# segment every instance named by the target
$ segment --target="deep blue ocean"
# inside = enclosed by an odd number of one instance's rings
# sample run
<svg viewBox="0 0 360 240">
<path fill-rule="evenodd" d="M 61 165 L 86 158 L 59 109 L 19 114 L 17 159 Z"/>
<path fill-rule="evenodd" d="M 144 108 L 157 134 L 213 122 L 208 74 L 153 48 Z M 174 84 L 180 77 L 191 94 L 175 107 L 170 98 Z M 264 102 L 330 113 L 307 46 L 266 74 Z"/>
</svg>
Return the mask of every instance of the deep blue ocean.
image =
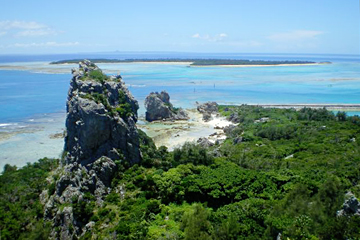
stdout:
<svg viewBox="0 0 360 240">
<path fill-rule="evenodd" d="M 338 103 L 349 104 L 360 104 L 360 56 L 356 55 L 254 54 L 211 54 L 177 53 L 106 53 L 102 54 L 84 54 L 42 55 L 34 56 L 26 55 L 0 56 L 0 133 L 14 132 L 19 134 L 19 128 L 22 137 L 15 141 L 12 137 L 0 138 L 0 168 L 4 162 L 11 162 L 15 158 L 25 158 L 26 154 L 12 155 L 16 149 L 23 149 L 28 152 L 39 145 L 30 145 L 30 142 L 43 143 L 47 141 L 36 136 L 23 134 L 27 129 L 48 129 L 48 133 L 61 130 L 64 126 L 66 97 L 71 77 L 70 70 L 77 65 L 48 65 L 52 61 L 80 58 L 100 58 L 117 59 L 140 58 L 210 58 L 233 59 L 266 60 L 299 60 L 320 62 L 329 60 L 332 64 L 325 65 L 258 67 L 241 67 L 237 68 L 223 67 L 189 67 L 182 65 L 129 63 L 125 64 L 98 64 L 108 74 L 121 74 L 130 91 L 139 102 L 140 107 L 139 114 L 144 114 L 143 100 L 150 92 L 166 90 L 169 94 L 174 105 L 178 107 L 191 108 L 195 107 L 195 102 L 215 101 L 221 104 L 332 104 Z M 349 114 L 360 114 L 357 112 L 349 112 Z M 45 151 L 40 150 L 39 157 Z M 49 123 L 55 123 L 49 128 Z M 9 160 L 2 162 L 1 158 Z M 59 146 L 63 142 L 56 142 Z M 49 147 L 44 145 L 44 149 Z"/>
</svg>

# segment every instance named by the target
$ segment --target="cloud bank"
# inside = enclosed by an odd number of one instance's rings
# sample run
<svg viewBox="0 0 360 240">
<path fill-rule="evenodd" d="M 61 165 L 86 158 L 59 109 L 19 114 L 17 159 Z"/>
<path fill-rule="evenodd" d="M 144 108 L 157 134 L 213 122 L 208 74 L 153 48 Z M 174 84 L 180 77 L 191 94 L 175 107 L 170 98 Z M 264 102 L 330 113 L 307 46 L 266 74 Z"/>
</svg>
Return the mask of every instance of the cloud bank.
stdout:
<svg viewBox="0 0 360 240">
<path fill-rule="evenodd" d="M 57 31 L 44 24 L 33 21 L 28 22 L 26 21 L 13 21 L 8 20 L 4 21 L 0 21 L 0 36 L 4 36 L 8 34 L 11 34 L 12 36 L 19 37 L 34 37 L 39 36 L 56 35 L 60 33 L 61 33 L 61 31 Z"/>
</svg>

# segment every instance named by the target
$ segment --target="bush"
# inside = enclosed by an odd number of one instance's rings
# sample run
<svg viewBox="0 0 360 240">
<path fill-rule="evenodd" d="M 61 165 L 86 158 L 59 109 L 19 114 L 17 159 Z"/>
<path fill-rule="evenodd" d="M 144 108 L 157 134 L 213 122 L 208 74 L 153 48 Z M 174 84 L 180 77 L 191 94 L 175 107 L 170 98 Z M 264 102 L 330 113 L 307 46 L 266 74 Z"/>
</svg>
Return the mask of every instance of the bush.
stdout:
<svg viewBox="0 0 360 240">
<path fill-rule="evenodd" d="M 213 163 L 214 162 L 213 157 L 209 154 L 207 153 L 207 149 L 193 143 L 189 143 L 187 142 L 180 148 L 178 148 L 174 149 L 173 154 L 173 161 L 175 166 L 179 165 L 180 164 L 184 164 L 191 163 L 195 165 L 209 165 Z"/>
</svg>

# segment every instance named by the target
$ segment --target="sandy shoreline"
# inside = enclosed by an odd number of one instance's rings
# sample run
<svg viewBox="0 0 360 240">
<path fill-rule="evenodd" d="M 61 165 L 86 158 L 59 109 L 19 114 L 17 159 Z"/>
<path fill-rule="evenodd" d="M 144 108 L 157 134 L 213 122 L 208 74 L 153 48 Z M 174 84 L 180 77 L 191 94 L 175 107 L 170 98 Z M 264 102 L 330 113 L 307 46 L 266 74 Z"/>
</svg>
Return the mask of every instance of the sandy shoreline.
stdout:
<svg viewBox="0 0 360 240">
<path fill-rule="evenodd" d="M 204 122 L 202 119 L 202 115 L 195 109 L 187 110 L 190 120 L 174 121 L 175 122 L 167 121 L 158 121 L 149 123 L 141 124 L 143 125 L 138 124 L 137 127 L 147 133 L 147 135 L 153 139 L 157 147 L 164 146 L 171 150 L 182 145 L 186 142 L 196 142 L 199 138 L 206 137 L 213 143 L 217 140 L 225 139 L 226 137 L 222 129 L 222 128 L 231 124 L 231 122 L 227 121 L 225 117 L 217 116 L 214 115 L 212 120 L 208 122 Z"/>
<path fill-rule="evenodd" d="M 160 62 L 162 61 L 158 62 L 154 61 L 155 62 L 127 62 L 111 63 L 98 63 L 101 64 L 149 64 L 170 65 L 189 65 L 193 63 L 194 62 Z"/>
</svg>

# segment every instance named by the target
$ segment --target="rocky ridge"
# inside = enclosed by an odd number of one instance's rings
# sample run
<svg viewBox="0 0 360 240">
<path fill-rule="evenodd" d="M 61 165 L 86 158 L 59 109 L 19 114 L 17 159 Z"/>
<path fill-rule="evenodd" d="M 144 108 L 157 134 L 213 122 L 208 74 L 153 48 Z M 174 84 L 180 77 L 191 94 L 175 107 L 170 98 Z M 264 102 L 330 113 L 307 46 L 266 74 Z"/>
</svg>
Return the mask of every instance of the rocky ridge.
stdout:
<svg viewBox="0 0 360 240">
<path fill-rule="evenodd" d="M 101 205 L 103 197 L 110 192 L 110 186 L 112 178 L 117 169 L 116 163 L 124 161 L 134 164 L 141 161 L 141 155 L 139 143 L 139 135 L 136 127 L 138 104 L 126 87 L 120 75 L 108 77 L 94 64 L 86 60 L 79 63 L 79 68 L 72 71 L 73 76 L 71 80 L 67 103 L 66 131 L 63 162 L 59 174 L 59 178 L 56 182 L 55 193 L 48 200 L 45 206 L 45 218 L 53 222 L 52 239 L 70 239 L 76 236 L 81 236 L 89 227 L 87 222 L 83 222 L 81 216 L 83 203 L 90 203 L 90 198 L 96 200 L 96 204 Z M 74 210 L 71 204 L 79 207 Z"/>
<path fill-rule="evenodd" d="M 160 92 L 162 93 L 154 92 L 151 93 L 145 98 L 146 117 L 145 117 L 147 121 L 152 122 L 150 121 L 163 120 L 187 120 L 189 119 L 187 114 L 183 109 L 179 108 L 175 108 L 170 102 L 170 98 L 169 94 L 165 91 Z"/>
</svg>

